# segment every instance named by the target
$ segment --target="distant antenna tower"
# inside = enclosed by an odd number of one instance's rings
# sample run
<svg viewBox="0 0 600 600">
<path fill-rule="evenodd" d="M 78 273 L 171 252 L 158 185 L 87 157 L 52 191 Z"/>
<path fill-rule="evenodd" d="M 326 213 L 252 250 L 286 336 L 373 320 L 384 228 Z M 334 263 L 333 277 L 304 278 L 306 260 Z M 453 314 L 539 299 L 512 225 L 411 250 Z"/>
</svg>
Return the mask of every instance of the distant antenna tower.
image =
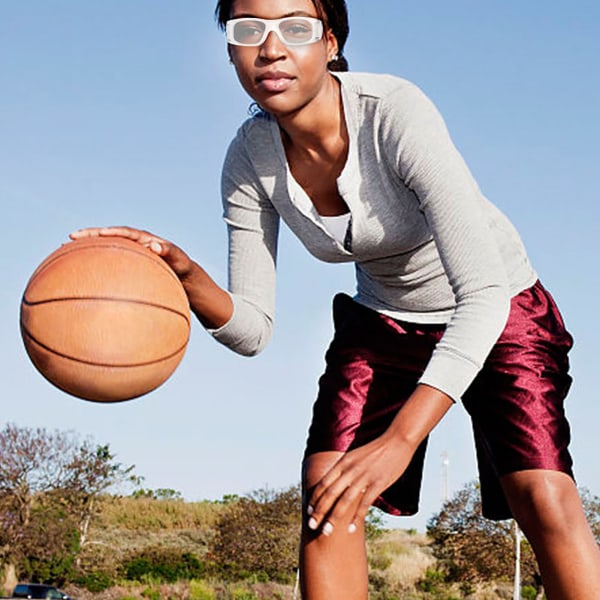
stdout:
<svg viewBox="0 0 600 600">
<path fill-rule="evenodd" d="M 442 461 L 441 463 L 442 467 L 441 480 L 441 494 L 443 504 L 449 500 L 449 456 L 447 451 L 444 451 L 441 456 Z"/>
</svg>

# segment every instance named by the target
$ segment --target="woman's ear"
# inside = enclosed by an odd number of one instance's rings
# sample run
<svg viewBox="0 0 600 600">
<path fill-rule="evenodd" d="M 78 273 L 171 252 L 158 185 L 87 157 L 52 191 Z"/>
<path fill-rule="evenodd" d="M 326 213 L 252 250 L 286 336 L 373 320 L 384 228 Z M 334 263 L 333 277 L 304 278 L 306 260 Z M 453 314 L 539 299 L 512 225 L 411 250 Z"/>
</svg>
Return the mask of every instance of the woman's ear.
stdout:
<svg viewBox="0 0 600 600">
<path fill-rule="evenodd" d="M 336 37 L 331 29 L 327 28 L 325 33 L 325 37 L 327 48 L 327 57 L 328 62 L 336 60 L 338 56 L 339 50 L 339 45 Z"/>
</svg>

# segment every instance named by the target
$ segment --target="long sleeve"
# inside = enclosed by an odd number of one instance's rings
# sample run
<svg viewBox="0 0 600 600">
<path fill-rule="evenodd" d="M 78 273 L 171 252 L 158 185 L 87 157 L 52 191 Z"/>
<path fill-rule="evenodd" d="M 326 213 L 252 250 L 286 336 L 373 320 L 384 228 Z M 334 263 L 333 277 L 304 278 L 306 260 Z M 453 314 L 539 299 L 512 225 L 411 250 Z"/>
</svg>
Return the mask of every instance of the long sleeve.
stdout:
<svg viewBox="0 0 600 600">
<path fill-rule="evenodd" d="M 276 257 L 279 226 L 279 216 L 262 188 L 249 159 L 245 142 L 245 131 L 242 127 L 230 146 L 224 163 L 221 183 L 225 220 L 227 224 L 229 241 L 228 284 L 234 307 L 232 318 L 219 329 L 209 330 L 215 339 L 240 354 L 250 356 L 255 355 L 263 349 L 271 338 L 275 307 Z"/>
<path fill-rule="evenodd" d="M 506 271 L 494 235 L 489 226 L 489 218 L 484 212 L 485 200 L 461 156 L 452 142 L 442 119 L 433 105 L 416 87 L 412 86 L 402 90 L 402 110 L 396 110 L 397 126 L 401 133 L 394 142 L 398 175 L 414 193 L 428 225 L 455 299 L 455 309 L 443 337 L 438 344 L 420 381 L 443 391 L 457 400 L 473 380 L 503 329 L 509 313 L 510 293 Z M 391 94 L 382 105 L 380 110 L 385 111 L 395 99 Z"/>
</svg>

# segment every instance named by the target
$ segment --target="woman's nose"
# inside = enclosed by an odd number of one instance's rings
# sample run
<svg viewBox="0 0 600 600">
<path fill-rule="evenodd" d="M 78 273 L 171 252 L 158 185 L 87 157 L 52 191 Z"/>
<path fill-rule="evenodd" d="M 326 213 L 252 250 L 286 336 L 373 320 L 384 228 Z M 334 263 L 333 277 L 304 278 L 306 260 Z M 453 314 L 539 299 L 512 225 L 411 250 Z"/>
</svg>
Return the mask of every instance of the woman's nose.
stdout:
<svg viewBox="0 0 600 600">
<path fill-rule="evenodd" d="M 260 51 L 260 56 L 268 60 L 275 60 L 280 58 L 286 54 L 287 48 L 275 31 L 271 31 L 261 46 Z"/>
</svg>

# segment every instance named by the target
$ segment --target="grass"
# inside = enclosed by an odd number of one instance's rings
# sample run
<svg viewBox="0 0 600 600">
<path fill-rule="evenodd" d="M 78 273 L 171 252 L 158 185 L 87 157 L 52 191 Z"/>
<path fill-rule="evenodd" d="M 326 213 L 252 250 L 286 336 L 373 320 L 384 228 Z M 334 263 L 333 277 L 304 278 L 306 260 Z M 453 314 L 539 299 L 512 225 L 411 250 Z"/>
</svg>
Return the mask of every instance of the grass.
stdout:
<svg viewBox="0 0 600 600">
<path fill-rule="evenodd" d="M 107 572 L 118 583 L 104 591 L 94 594 L 85 590 L 72 587 L 68 589 L 77 600 L 292 600 L 294 587 L 271 582 L 263 583 L 246 581 L 229 583 L 207 579 L 166 585 L 151 581 L 140 583 L 120 581 L 115 565 L 121 564 L 130 554 L 150 547 L 176 549 L 192 553 L 201 559 L 206 558 L 208 543 L 215 532 L 215 525 L 227 506 L 211 502 L 188 503 L 180 500 L 121 497 L 105 497 L 101 505 L 101 514 L 93 521 L 88 544 L 82 554 L 83 566 L 89 571 Z M 368 542 L 371 600 L 456 600 L 468 597 L 464 590 L 431 580 L 431 590 L 426 590 L 417 583 L 424 581 L 436 568 L 435 560 L 431 554 L 427 537 L 423 534 L 402 530 L 389 530 Z M 485 590 L 483 586 L 467 595 L 470 600 L 496 600 L 506 596 L 493 585 Z"/>
<path fill-rule="evenodd" d="M 394 593 L 400 596 L 413 589 L 418 581 L 425 577 L 427 570 L 435 564 L 435 560 L 429 551 L 427 537 L 422 534 L 411 534 L 403 530 L 391 530 L 369 543 L 368 552 L 371 582 L 378 589 L 384 588 L 389 593 Z"/>
<path fill-rule="evenodd" d="M 208 529 L 215 524 L 224 508 L 222 504 L 207 501 L 197 502 L 184 502 L 180 500 L 157 500 L 146 498 L 120 497 L 108 497 L 103 498 L 102 511 L 96 526 L 138 531 L 157 531 L 191 529 Z"/>
<path fill-rule="evenodd" d="M 195 580 L 184 583 L 155 585 L 151 586 L 124 584 L 117 585 L 96 595 L 81 589 L 70 589 L 71 594 L 79 600 L 287 600 L 292 598 L 294 592 L 291 587 L 273 583 L 265 583 L 251 584 L 242 582 L 234 583 L 226 583 L 214 581 Z"/>
</svg>

